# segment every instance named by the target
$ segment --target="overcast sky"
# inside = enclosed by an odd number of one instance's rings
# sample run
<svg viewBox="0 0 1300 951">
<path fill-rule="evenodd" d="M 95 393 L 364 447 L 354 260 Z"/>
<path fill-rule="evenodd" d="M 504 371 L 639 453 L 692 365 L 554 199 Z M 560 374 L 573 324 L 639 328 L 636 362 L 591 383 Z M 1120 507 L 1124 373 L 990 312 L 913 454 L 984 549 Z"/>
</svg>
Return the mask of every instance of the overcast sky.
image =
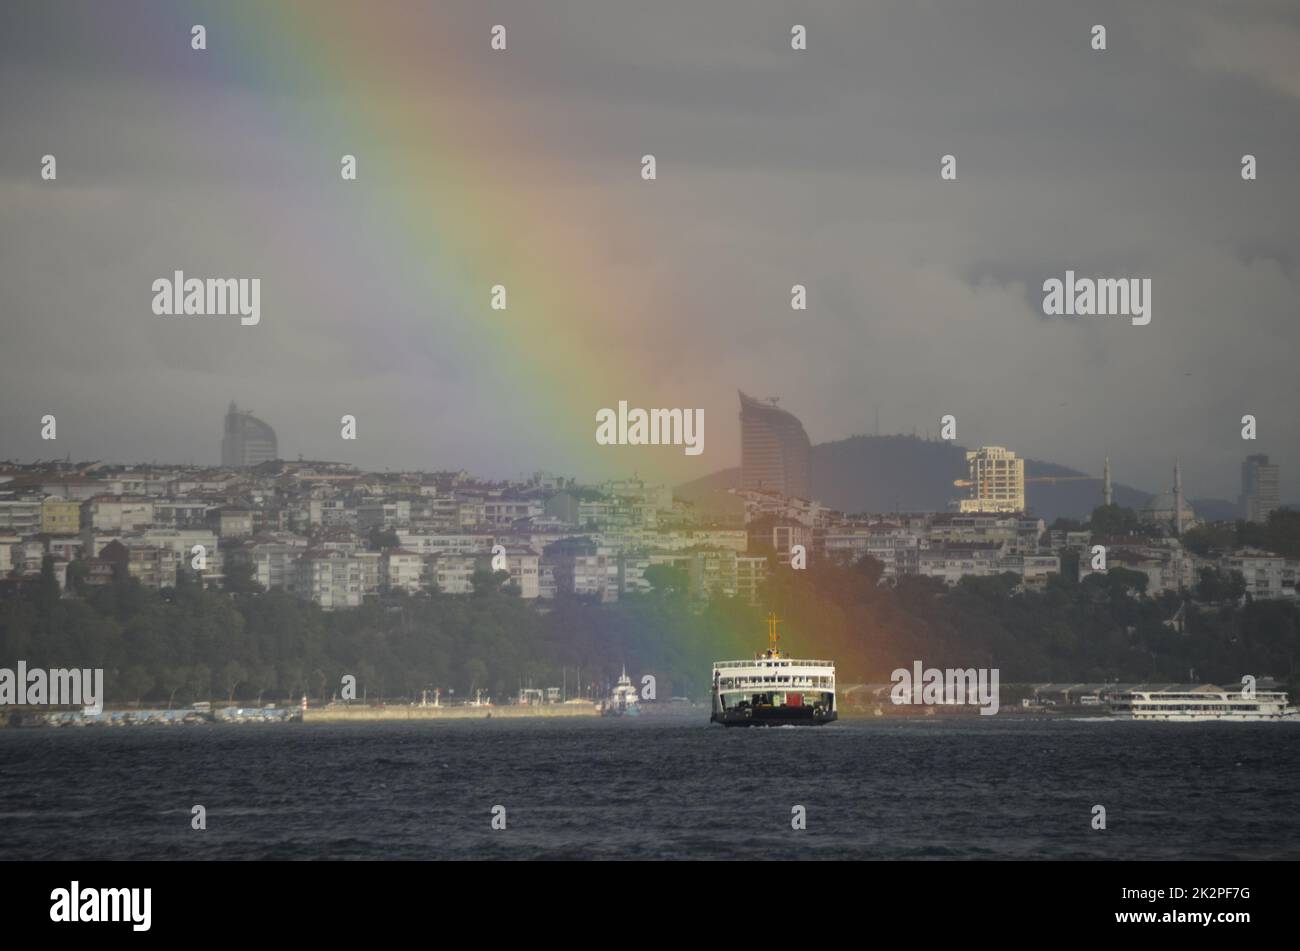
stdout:
<svg viewBox="0 0 1300 951">
<path fill-rule="evenodd" d="M 217 462 L 225 405 L 234 397 L 276 427 L 282 455 L 343 459 L 370 467 L 464 468 L 498 478 L 543 468 L 587 478 L 627 471 L 689 479 L 739 462 L 736 389 L 780 397 L 817 443 L 874 431 L 937 433 L 942 414 L 956 414 L 959 443 L 994 444 L 1097 474 L 1109 454 L 1117 480 L 1155 491 L 1180 457 L 1191 497 L 1236 497 L 1243 455 L 1265 451 L 1283 464 L 1283 498 L 1300 497 L 1297 398 L 1300 124 L 1300 5 L 1289 3 L 776 2 L 765 0 L 381 3 L 363 15 L 316 2 L 258 24 L 260 4 L 9 2 L 0 18 L 0 457 Z M 152 314 L 150 283 L 180 266 L 191 276 L 261 276 L 263 323 L 175 321 Z M 593 413 L 617 402 L 706 409 L 706 453 L 595 448 Z M 1071 269 L 1082 276 L 1151 278 L 1152 322 L 1043 316 L 1041 282 Z M 470 286 L 500 262 L 518 332 L 480 334 L 454 279 L 428 259 L 446 254 Z M 339 154 L 358 154 L 360 178 L 345 185 L 337 175 Z M 339 440 L 339 414 L 357 415 L 362 439 Z M 189 24 L 207 24 L 209 50 L 189 50 Z M 790 311 L 791 284 L 808 285 L 809 310 Z M 507 25 L 508 51 L 488 50 L 492 24 Z M 640 181 L 641 154 L 657 155 L 659 180 Z M 43 414 L 58 415 L 58 442 L 39 439 Z M 791 24 L 808 26 L 808 50 L 790 50 Z M 1241 181 L 1242 153 L 1258 156 L 1258 181 Z M 57 156 L 58 181 L 40 181 L 41 155 Z M 1258 416 L 1259 440 L 1242 442 L 1240 418 Z M 957 156 L 957 181 L 939 180 L 943 154 Z M 1107 51 L 1090 50 L 1092 24 L 1107 26 Z"/>
</svg>

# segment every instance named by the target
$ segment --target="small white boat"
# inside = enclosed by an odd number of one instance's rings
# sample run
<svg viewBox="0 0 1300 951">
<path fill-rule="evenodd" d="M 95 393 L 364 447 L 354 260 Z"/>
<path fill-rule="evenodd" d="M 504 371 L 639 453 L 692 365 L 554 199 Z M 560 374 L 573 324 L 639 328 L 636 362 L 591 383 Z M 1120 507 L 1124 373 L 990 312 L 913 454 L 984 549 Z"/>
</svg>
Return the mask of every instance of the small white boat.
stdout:
<svg viewBox="0 0 1300 951">
<path fill-rule="evenodd" d="M 640 712 L 638 691 L 628 676 L 624 667 L 616 685 L 602 705 L 601 712 L 603 716 L 639 716 Z"/>
</svg>

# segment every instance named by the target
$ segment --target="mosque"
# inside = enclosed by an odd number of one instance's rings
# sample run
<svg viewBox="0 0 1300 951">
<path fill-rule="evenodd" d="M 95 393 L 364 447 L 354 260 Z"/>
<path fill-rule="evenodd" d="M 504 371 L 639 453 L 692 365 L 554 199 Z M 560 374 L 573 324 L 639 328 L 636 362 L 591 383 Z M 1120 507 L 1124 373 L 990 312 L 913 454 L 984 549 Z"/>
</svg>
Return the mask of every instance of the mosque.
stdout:
<svg viewBox="0 0 1300 951">
<path fill-rule="evenodd" d="M 1140 521 L 1166 529 L 1171 535 L 1180 536 L 1200 524 L 1200 520 L 1192 507 L 1187 501 L 1183 492 L 1180 465 L 1175 463 L 1173 488 L 1161 491 L 1152 496 L 1138 513 Z"/>
</svg>

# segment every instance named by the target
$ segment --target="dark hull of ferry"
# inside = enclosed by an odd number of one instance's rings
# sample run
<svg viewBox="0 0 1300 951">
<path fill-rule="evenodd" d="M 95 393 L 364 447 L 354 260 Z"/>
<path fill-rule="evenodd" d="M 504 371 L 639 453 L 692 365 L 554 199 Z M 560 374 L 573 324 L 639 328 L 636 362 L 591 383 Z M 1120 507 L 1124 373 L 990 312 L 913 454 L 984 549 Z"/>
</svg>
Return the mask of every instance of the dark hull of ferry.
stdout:
<svg viewBox="0 0 1300 951">
<path fill-rule="evenodd" d="M 815 713 L 813 707 L 761 707 L 757 708 L 735 709 L 712 713 L 711 722 L 721 723 L 725 726 L 757 727 L 766 726 L 815 726 L 832 722 L 838 718 L 835 711 Z"/>
</svg>

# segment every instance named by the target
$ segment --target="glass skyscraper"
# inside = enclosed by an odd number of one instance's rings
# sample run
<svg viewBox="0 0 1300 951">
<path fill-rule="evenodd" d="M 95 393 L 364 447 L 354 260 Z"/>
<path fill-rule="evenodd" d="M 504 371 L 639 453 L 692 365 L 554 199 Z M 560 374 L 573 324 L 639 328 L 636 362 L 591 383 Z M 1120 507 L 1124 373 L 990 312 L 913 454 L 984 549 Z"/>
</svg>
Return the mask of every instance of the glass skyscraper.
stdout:
<svg viewBox="0 0 1300 951">
<path fill-rule="evenodd" d="M 224 435 L 222 441 L 222 465 L 229 467 L 247 467 L 278 458 L 277 437 L 271 426 L 246 411 L 241 412 L 232 401 L 225 418 Z"/>
<path fill-rule="evenodd" d="M 742 488 L 778 493 L 782 495 L 809 498 L 811 494 L 811 444 L 801 422 L 790 413 L 777 407 L 774 401 L 759 400 L 740 392 L 741 426 Z"/>
</svg>

